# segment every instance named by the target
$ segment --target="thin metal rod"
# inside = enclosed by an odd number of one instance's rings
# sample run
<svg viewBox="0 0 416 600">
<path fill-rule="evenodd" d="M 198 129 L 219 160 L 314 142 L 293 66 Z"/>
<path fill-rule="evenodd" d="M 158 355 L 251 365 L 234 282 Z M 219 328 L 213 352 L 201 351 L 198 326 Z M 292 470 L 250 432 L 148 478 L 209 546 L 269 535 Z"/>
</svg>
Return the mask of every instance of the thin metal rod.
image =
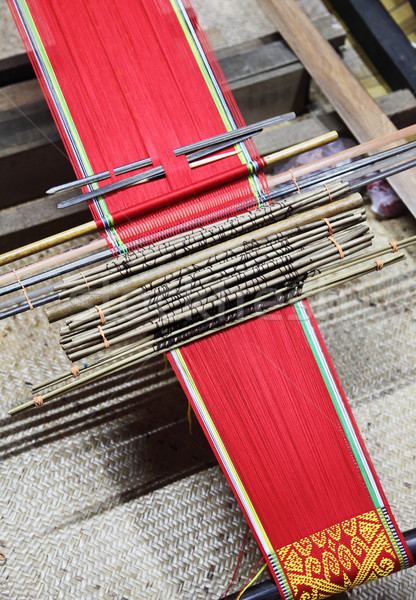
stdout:
<svg viewBox="0 0 416 600">
<path fill-rule="evenodd" d="M 27 302 L 25 305 L 20 305 L 8 310 L 4 311 L 0 314 L 0 320 L 2 320 L 29 310 L 31 310 Z M 31 301 L 33 308 L 36 308 L 55 301 L 59 300 L 59 294 L 55 293 L 48 296 L 44 296 L 44 297 L 32 300 Z"/>
<path fill-rule="evenodd" d="M 285 114 L 277 116 L 246 126 L 196 142 L 180 147 L 174 150 L 175 155 L 178 156 L 197 151 L 207 147 L 216 145 L 222 142 L 230 141 L 233 146 L 233 140 L 243 135 L 255 134 L 261 132 L 264 128 L 286 121 L 293 119 L 296 117 L 295 113 L 290 112 Z"/>
<path fill-rule="evenodd" d="M 263 130 L 259 130 L 252 133 L 246 134 L 236 137 L 231 140 L 222 142 L 211 146 L 186 155 L 188 162 L 191 163 L 198 161 L 205 157 L 215 153 L 226 149 L 230 147 L 243 142 L 249 138 L 261 132 Z"/>
<path fill-rule="evenodd" d="M 98 182 L 110 177 L 111 175 L 110 171 L 106 171 L 95 174 L 60 185 L 51 188 L 46 191 L 46 194 L 54 194 L 73 189 L 86 185 Z M 151 158 L 147 158 L 118 167 L 113 170 L 115 175 L 120 175 L 130 171 L 153 165 Z"/>
<path fill-rule="evenodd" d="M 20 284 L 18 281 L 0 288 L 0 297 L 22 289 L 22 285 L 27 288 L 52 278 L 64 275 L 73 271 L 108 259 L 113 256 L 110 250 L 105 250 L 88 256 L 44 272 L 35 275 L 22 280 Z"/>
<path fill-rule="evenodd" d="M 351 192 L 357 191 L 363 187 L 364 187 L 382 179 L 385 179 L 411 168 L 416 167 L 416 159 L 413 159 L 377 173 L 369 175 L 369 176 L 359 179 L 353 183 L 350 187 Z"/>
<path fill-rule="evenodd" d="M 416 141 L 390 149 L 369 156 L 350 163 L 334 167 L 333 169 L 318 173 L 314 173 L 307 177 L 297 180 L 296 183 L 292 183 L 275 188 L 270 194 L 271 198 L 279 197 L 283 195 L 297 191 L 298 187 L 301 189 L 312 185 L 316 185 L 320 183 L 330 181 L 334 178 L 355 172 L 362 168 L 373 165 L 378 162 L 412 151 L 416 148 Z"/>
<path fill-rule="evenodd" d="M 163 167 L 159 166 L 147 171 L 122 179 L 87 193 L 64 200 L 57 204 L 57 208 L 65 208 L 97 197 L 106 194 L 128 187 L 160 178 L 166 176 Z"/>
</svg>

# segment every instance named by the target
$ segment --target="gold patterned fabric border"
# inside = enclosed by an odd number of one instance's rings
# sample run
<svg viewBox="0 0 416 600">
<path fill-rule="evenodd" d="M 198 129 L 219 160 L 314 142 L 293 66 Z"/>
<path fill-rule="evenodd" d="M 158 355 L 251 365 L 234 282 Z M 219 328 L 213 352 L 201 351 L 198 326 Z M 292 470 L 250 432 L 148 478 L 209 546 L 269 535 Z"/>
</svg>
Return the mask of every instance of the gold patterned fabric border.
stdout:
<svg viewBox="0 0 416 600">
<path fill-rule="evenodd" d="M 344 521 L 279 549 L 276 555 L 295 600 L 318 600 L 384 576 L 400 569 L 400 563 L 384 527 L 377 512 L 374 510 Z"/>
</svg>

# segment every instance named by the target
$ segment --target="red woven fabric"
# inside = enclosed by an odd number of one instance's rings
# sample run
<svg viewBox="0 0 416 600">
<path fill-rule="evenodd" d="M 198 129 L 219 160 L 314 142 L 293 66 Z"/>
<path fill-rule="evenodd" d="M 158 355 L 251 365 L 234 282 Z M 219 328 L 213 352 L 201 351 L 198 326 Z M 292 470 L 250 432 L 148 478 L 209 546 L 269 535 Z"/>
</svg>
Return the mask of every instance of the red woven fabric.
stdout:
<svg viewBox="0 0 416 600">
<path fill-rule="evenodd" d="M 383 526 L 351 448 L 329 392 L 295 308 L 287 307 L 269 315 L 215 334 L 181 348 L 180 352 L 212 421 L 274 550 L 282 564 L 296 598 L 307 590 L 322 593 L 322 597 L 368 580 L 401 569 L 400 563 Z M 343 527 L 343 522 L 361 518 L 364 530 L 372 519 L 374 526 L 365 549 L 358 535 L 348 537 L 347 532 L 331 543 L 335 568 L 323 576 L 318 567 L 329 552 L 325 544 L 321 549 L 313 542 L 328 529 Z M 309 307 L 306 304 L 310 320 L 347 413 L 381 497 L 381 501 L 397 529 L 329 356 Z M 185 384 L 175 360 L 169 359 L 184 389 L 238 499 L 238 492 L 206 424 L 191 394 L 189 383 Z M 302 545 L 313 550 L 309 556 L 317 560 L 314 577 L 308 572 L 310 561 L 302 562 L 310 554 L 300 552 Z M 345 554 L 346 538 L 354 559 L 349 569 Z M 400 533 L 398 533 L 411 565 L 413 560 Z M 250 515 L 241 501 L 241 507 L 250 523 Z M 285 590 L 277 578 L 283 595 Z M 273 570 L 272 559 L 266 555 Z"/>
<path fill-rule="evenodd" d="M 134 218 L 135 207 L 142 205 L 151 206 L 154 200 L 183 188 L 191 188 L 203 180 L 217 178 L 220 186 L 225 173 L 242 167 L 240 158 L 234 156 L 191 170 L 184 156 L 175 157 L 173 149 L 228 131 L 178 19 L 168 2 L 162 3 L 157 0 L 147 0 L 138 4 L 137 0 L 111 1 L 107 2 L 78 0 L 65 3 L 59 0 L 28 0 L 27 4 L 34 20 L 70 114 L 93 172 L 108 170 L 150 156 L 154 166 L 162 165 L 167 173 L 165 178 L 108 195 L 105 200 L 116 223 Z M 237 186 L 229 185 L 218 191 L 187 199 L 168 209 L 159 210 L 139 221 L 128 223 L 118 230 L 124 242 L 133 242 L 146 231 L 148 242 L 157 239 L 156 233 L 172 228 L 172 233 L 182 229 L 185 223 L 200 218 L 194 225 L 216 219 L 258 206 L 247 179 Z M 64 128 L 48 87 L 44 84 L 44 89 L 77 175 L 84 175 L 79 159 Z M 241 126 L 243 120 L 236 107 L 231 105 L 233 116 Z M 101 219 L 94 205 L 90 203 L 95 220 L 101 227 Z M 27 38 L 24 34 L 29 52 L 33 58 Z"/>
</svg>

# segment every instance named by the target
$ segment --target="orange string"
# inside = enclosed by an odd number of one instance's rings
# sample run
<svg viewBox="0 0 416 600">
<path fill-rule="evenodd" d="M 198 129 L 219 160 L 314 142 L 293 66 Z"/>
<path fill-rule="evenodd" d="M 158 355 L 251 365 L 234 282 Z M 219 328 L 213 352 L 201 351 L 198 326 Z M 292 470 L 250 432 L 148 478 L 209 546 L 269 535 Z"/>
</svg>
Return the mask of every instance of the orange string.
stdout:
<svg viewBox="0 0 416 600">
<path fill-rule="evenodd" d="M 29 306 L 30 310 L 34 310 L 32 309 L 34 308 L 28 296 L 26 289 L 23 284 L 16 270 L 14 269 L 12 269 L 13 272 L 16 278 L 22 289 L 26 300 Z"/>
<path fill-rule="evenodd" d="M 102 326 L 98 325 L 97 327 L 103 339 L 106 350 L 107 349 L 111 346 L 110 345 L 106 337 L 102 328 Z"/>
<path fill-rule="evenodd" d="M 345 258 L 344 257 L 344 254 L 342 249 L 339 243 L 331 236 L 329 236 L 328 239 L 329 240 L 336 246 L 339 252 L 341 259 Z"/>
</svg>

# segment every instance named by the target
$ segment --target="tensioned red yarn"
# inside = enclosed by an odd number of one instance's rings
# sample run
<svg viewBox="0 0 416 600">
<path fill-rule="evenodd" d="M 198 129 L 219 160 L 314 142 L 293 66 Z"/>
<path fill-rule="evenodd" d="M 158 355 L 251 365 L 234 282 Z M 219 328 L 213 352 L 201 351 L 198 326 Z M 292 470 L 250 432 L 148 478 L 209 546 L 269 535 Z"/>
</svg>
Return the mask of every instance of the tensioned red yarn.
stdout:
<svg viewBox="0 0 416 600">
<path fill-rule="evenodd" d="M 239 156 L 232 156 L 191 170 L 184 157 L 175 157 L 173 149 L 228 131 L 180 24 L 170 4 L 152 0 L 140 3 L 140 11 L 136 0 L 124 0 L 122 4 L 114 0 L 103 3 L 99 0 L 74 0 L 65 4 L 60 0 L 26 0 L 32 15 L 93 172 L 100 172 L 150 156 L 154 166 L 163 165 L 167 178 L 114 193 L 106 197 L 106 202 L 117 223 L 132 218 L 134 207 L 182 188 L 192 187 L 200 181 L 222 176 L 226 172 L 242 168 Z M 155 233 L 191 220 L 188 200 L 163 211 L 155 211 L 146 233 Z M 249 185 L 246 181 L 242 185 L 247 197 L 245 205 L 241 205 L 241 186 L 237 198 L 232 188 L 217 192 L 215 210 L 210 204 L 204 205 L 204 196 L 197 199 L 202 212 L 214 213 L 216 209 L 238 205 L 240 211 L 254 208 L 257 204 Z M 135 223 L 120 230 L 123 242 L 134 241 Z M 67 149 L 78 176 L 82 175 L 73 149 L 67 142 Z M 100 225 L 101 219 L 94 205 L 90 203 L 95 221 Z M 232 113 L 242 125 L 242 118 L 233 104 Z M 53 106 L 49 92 L 44 86 L 49 102 Z M 59 125 L 59 117 L 55 108 L 54 113 Z M 61 134 L 66 137 L 61 125 Z"/>
<path fill-rule="evenodd" d="M 255 506 L 261 522 L 268 524 L 268 534 L 274 547 L 280 547 L 352 516 L 371 510 L 374 506 L 355 462 L 351 460 L 350 449 L 329 395 L 294 309 L 288 307 L 264 318 L 260 318 L 218 333 L 181 348 L 181 352 L 212 419 Z"/>
<path fill-rule="evenodd" d="M 181 348 L 180 352 L 192 379 L 192 385 L 184 380 L 176 362 L 170 354 L 169 359 L 188 397 L 246 517 L 250 520 L 250 516 L 238 494 L 227 465 L 222 458 L 190 390 L 195 386 L 246 493 L 275 551 L 304 539 L 305 549 L 314 535 L 362 515 L 371 515 L 381 524 L 374 511 L 375 505 L 360 471 L 303 327 L 295 307 L 287 307 L 270 314 L 217 333 Z M 369 466 L 383 504 L 411 566 L 413 558 L 393 518 L 324 344 L 309 306 L 306 302 L 308 316 L 318 339 L 337 389 Z M 334 577 L 338 586 L 343 586 L 343 572 L 336 577 L 337 564 L 346 540 L 341 538 L 339 549 L 333 546 Z M 358 550 L 363 565 L 377 549 L 376 543 L 373 550 Z M 304 572 L 299 556 L 291 560 L 292 565 L 299 561 L 299 578 Z M 396 554 L 390 570 L 402 569 Z M 325 579 L 316 566 L 318 585 Z M 386 537 L 382 543 L 378 548 L 387 548 L 390 544 Z M 283 597 L 285 590 L 281 580 L 276 579 Z M 301 599 L 301 592 L 295 588 L 295 597 Z M 264 552 L 274 575 L 268 553 Z M 391 546 L 387 556 L 394 555 Z"/>
</svg>

